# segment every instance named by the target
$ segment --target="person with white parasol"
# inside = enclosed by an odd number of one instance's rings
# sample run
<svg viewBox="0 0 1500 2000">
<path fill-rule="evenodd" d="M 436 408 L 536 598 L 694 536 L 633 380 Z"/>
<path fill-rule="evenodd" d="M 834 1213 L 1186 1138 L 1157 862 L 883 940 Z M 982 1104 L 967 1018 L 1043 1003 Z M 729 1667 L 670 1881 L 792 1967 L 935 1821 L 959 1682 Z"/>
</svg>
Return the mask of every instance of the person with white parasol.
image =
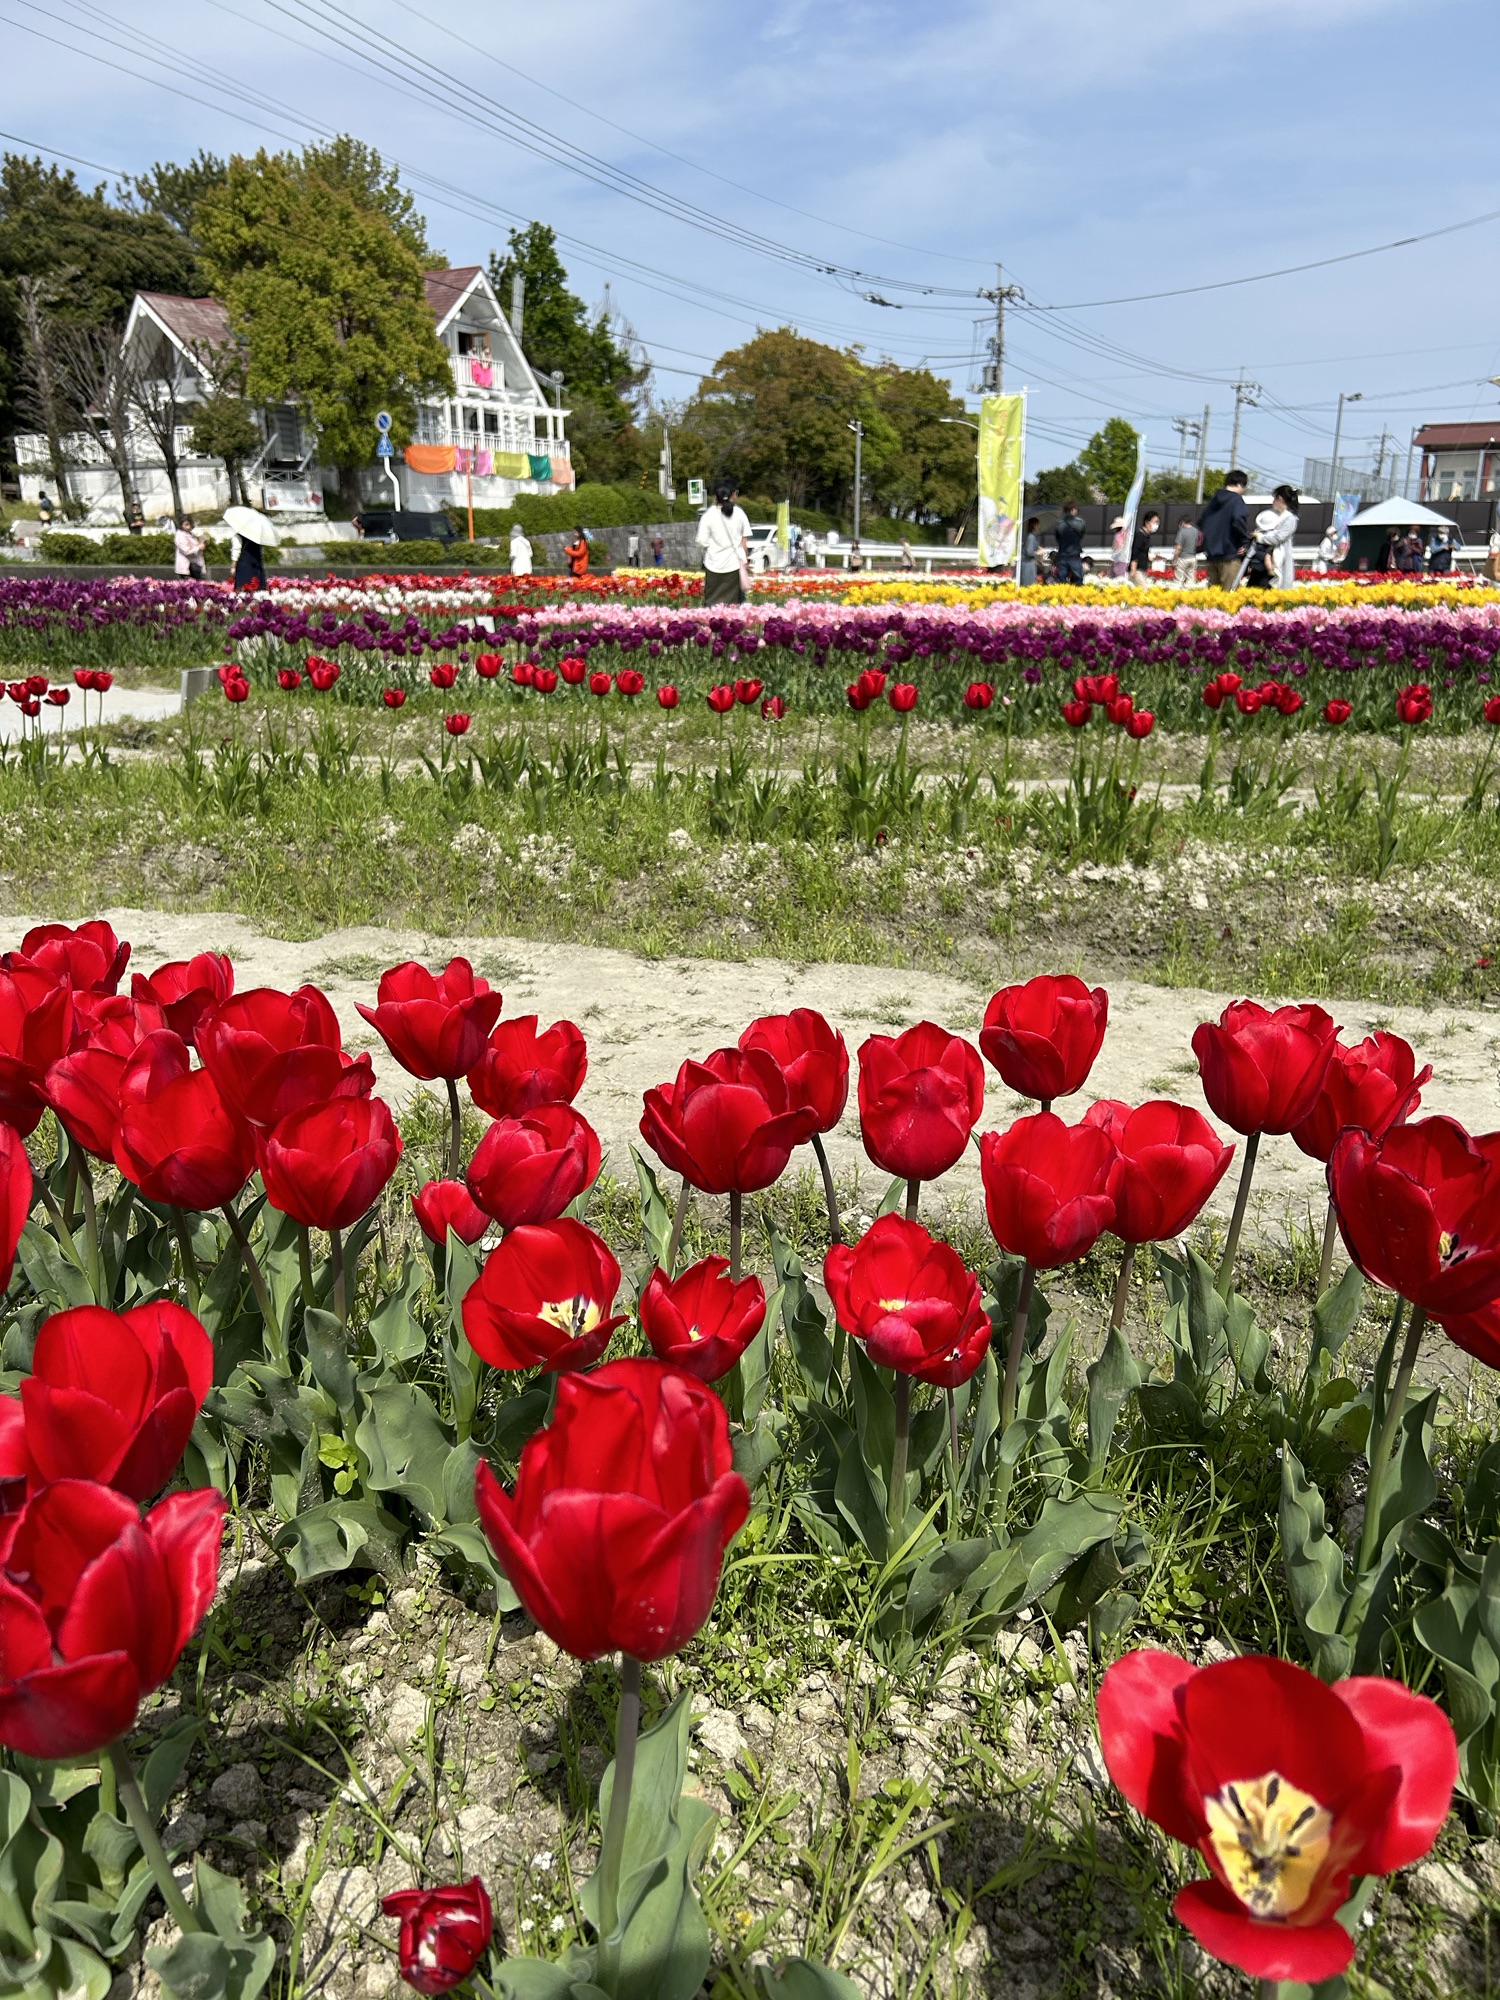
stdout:
<svg viewBox="0 0 1500 2000">
<path fill-rule="evenodd" d="M 274 546 L 279 538 L 276 527 L 264 514 L 247 506 L 236 505 L 225 509 L 223 520 L 232 533 L 233 584 L 236 589 L 254 590 L 264 587 L 266 582 L 263 552 L 265 546 Z"/>
</svg>

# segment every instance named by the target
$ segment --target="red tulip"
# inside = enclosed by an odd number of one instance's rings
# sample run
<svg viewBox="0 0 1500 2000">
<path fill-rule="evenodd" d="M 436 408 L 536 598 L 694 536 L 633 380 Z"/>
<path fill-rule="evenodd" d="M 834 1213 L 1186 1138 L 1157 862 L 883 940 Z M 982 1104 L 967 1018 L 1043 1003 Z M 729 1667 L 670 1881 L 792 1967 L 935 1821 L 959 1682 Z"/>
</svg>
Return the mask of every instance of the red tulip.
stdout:
<svg viewBox="0 0 1500 2000">
<path fill-rule="evenodd" d="M 1136 740 L 1144 739 L 1153 731 L 1155 719 L 1154 712 L 1147 710 L 1133 712 L 1126 717 L 1124 725 L 1127 735 Z"/>
<path fill-rule="evenodd" d="M 706 698 L 708 706 L 714 713 L 725 714 L 734 707 L 734 695 L 732 686 L 720 685 L 711 688 L 708 692 Z"/>
<path fill-rule="evenodd" d="M 617 690 L 622 696 L 631 697 L 637 696 L 643 691 L 645 683 L 644 675 L 638 670 L 626 668 L 617 673 L 615 683 Z"/>
<path fill-rule="evenodd" d="M 1339 1133 L 1327 1164 L 1330 1195 L 1349 1255 L 1365 1275 L 1439 1319 L 1476 1313 L 1500 1297 L 1500 1133 L 1474 1138 L 1450 1117 L 1433 1116 L 1392 1126 L 1379 1138 L 1353 1127 Z"/>
<path fill-rule="evenodd" d="M 373 1069 L 368 1054 L 352 1060 L 343 1053 L 340 1026 L 329 1001 L 318 988 L 308 985 L 287 994 L 266 987 L 235 994 L 201 1020 L 195 1033 L 198 1052 L 226 1105 L 255 1126 L 270 1127 L 293 1111 L 338 1095 L 368 1095 L 373 1086 Z"/>
<path fill-rule="evenodd" d="M 148 976 L 138 973 L 132 976 L 132 998 L 138 1003 L 160 1007 L 165 1025 L 192 1046 L 200 1019 L 231 996 L 234 990 L 234 966 L 228 955 L 204 952 L 184 961 L 169 962 Z"/>
<path fill-rule="evenodd" d="M 467 1171 L 466 1184 L 476 1203 L 505 1228 L 554 1221 L 597 1177 L 601 1162 L 601 1144 L 591 1125 L 570 1104 L 540 1104 L 520 1117 L 497 1119 L 483 1136 Z"/>
<path fill-rule="evenodd" d="M 1080 1259 L 1115 1221 L 1115 1193 L 1121 1172 L 1118 1149 L 1107 1131 L 1092 1122 L 1069 1126 L 1051 1112 L 1020 1118 L 1004 1133 L 984 1133 L 980 1143 L 981 1169 L 990 1229 L 1000 1247 L 1041 1271 Z"/>
<path fill-rule="evenodd" d="M 905 683 L 895 683 L 890 687 L 887 699 L 893 710 L 903 714 L 911 712 L 916 707 L 918 698 L 918 689 L 915 684 Z"/>
<path fill-rule="evenodd" d="M 31 1209 L 34 1193 L 34 1176 L 24 1141 L 14 1127 L 0 1123 L 0 1293 L 7 1289 L 13 1270 L 16 1250 Z"/>
<path fill-rule="evenodd" d="M 787 704 L 784 698 L 778 695 L 773 695 L 761 700 L 760 711 L 763 718 L 780 721 L 787 713 Z"/>
<path fill-rule="evenodd" d="M 157 1300 L 120 1314 L 90 1305 L 52 1315 L 38 1330 L 30 1374 L 21 1381 L 19 1406 L 24 1418 L 24 1445 L 32 1490 L 58 1479 L 91 1479 L 141 1502 L 160 1491 L 175 1470 L 214 1375 L 213 1345 L 198 1318 L 168 1300 Z"/>
<path fill-rule="evenodd" d="M 1419 725 L 1430 720 L 1433 713 L 1433 699 L 1430 687 L 1423 683 L 1412 683 L 1399 691 L 1396 704 L 1398 722 L 1405 726 Z"/>
<path fill-rule="evenodd" d="M 535 1014 L 497 1023 L 477 1064 L 468 1073 L 468 1085 L 476 1105 L 494 1119 L 519 1117 L 542 1103 L 572 1103 L 584 1083 L 588 1067 L 587 1044 L 580 1030 L 570 1021 L 557 1021 L 541 1032 Z"/>
<path fill-rule="evenodd" d="M 1459 1348 L 1478 1359 L 1490 1369 L 1500 1370 L 1500 1298 L 1472 1313 L 1446 1316 L 1439 1321 L 1443 1331 Z"/>
<path fill-rule="evenodd" d="M 407 698 L 406 690 L 398 686 L 390 686 L 383 691 L 382 700 L 389 709 L 395 710 L 403 706 Z"/>
<path fill-rule="evenodd" d="M 1487 724 L 1494 726 L 1500 726 L 1500 695 L 1488 697 L 1484 702 L 1482 711 L 1483 719 Z"/>
<path fill-rule="evenodd" d="M 656 696 L 659 706 L 665 710 L 675 709 L 679 704 L 679 692 L 676 686 L 671 684 L 661 684 L 656 691 Z"/>
<path fill-rule="evenodd" d="M 294 691 L 302 685 L 303 677 L 302 673 L 294 668 L 283 668 L 278 670 L 277 677 L 278 686 L 284 691 Z"/>
<path fill-rule="evenodd" d="M 586 669 L 586 661 L 577 655 L 563 658 L 559 663 L 559 670 L 564 681 L 570 685 L 578 686 L 582 683 Z"/>
<path fill-rule="evenodd" d="M 113 1161 L 120 1116 L 120 1094 L 128 1058 L 139 1036 L 125 1049 L 104 1045 L 85 1045 L 48 1067 L 43 1086 L 47 1100 L 67 1134 L 95 1158 Z"/>
<path fill-rule="evenodd" d="M 445 729 L 450 736 L 457 737 L 467 733 L 471 722 L 471 717 L 468 713 L 458 712 L 445 717 L 444 725 Z"/>
<path fill-rule="evenodd" d="M 1127 722 L 1134 710 L 1133 696 L 1123 692 L 1105 704 L 1105 712 L 1109 722 L 1117 726 L 1122 726 Z"/>
<path fill-rule="evenodd" d="M 739 678 L 733 684 L 733 690 L 736 702 L 745 706 L 752 706 L 761 695 L 763 684 L 758 678 Z"/>
<path fill-rule="evenodd" d="M 0 1117 L 25 1137 L 34 1130 L 47 1104 L 43 1080 L 49 1067 L 70 1051 L 78 1031 L 73 989 L 67 980 L 20 954 L 11 953 L 0 971 Z"/>
<path fill-rule="evenodd" d="M 1102 675 L 1083 675 L 1074 680 L 1074 694 L 1076 698 L 1092 704 L 1105 705 L 1119 694 L 1119 676 L 1113 672 Z"/>
<path fill-rule="evenodd" d="M 437 975 L 416 961 L 407 961 L 382 973 L 375 1008 L 357 1002 L 357 1012 L 376 1029 L 402 1067 L 420 1080 L 457 1079 L 479 1064 L 489 1034 L 502 1010 L 504 996 L 476 974 L 466 958 L 456 957 Z"/>
<path fill-rule="evenodd" d="M 249 699 L 250 689 L 248 683 L 243 680 L 232 680 L 225 683 L 224 692 L 226 699 L 232 703 L 240 703 Z"/>
<path fill-rule="evenodd" d="M 36 697 L 27 697 L 22 704 L 22 711 L 26 716 L 34 718 L 39 715 L 41 707 L 40 699 Z"/>
<path fill-rule="evenodd" d="M 302 1225 L 329 1230 L 346 1228 L 363 1216 L 390 1180 L 404 1146 L 387 1104 L 375 1097 L 334 1097 L 291 1113 L 268 1132 L 256 1132 L 257 1159 L 270 1204 Z"/>
<path fill-rule="evenodd" d="M 868 667 L 863 669 L 858 677 L 858 684 L 866 690 L 872 700 L 878 699 L 886 689 L 887 675 L 883 669 Z"/>
<path fill-rule="evenodd" d="M 91 1481 L 63 1478 L 38 1491 L 13 1523 L 0 1582 L 0 1631 L 4 1638 L 0 1677 L 0 1743 L 24 1755 L 50 1760 L 78 1757 L 99 1750 L 132 1728 L 141 1699 L 167 1680 L 215 1595 L 225 1499 L 209 1488 L 176 1493 L 159 1502 L 143 1520 L 134 1500 Z"/>
<path fill-rule="evenodd" d="M 854 1247 L 835 1243 L 824 1259 L 824 1282 L 840 1326 L 863 1343 L 871 1361 L 927 1383 L 951 1389 L 968 1380 L 982 1364 L 990 1345 L 991 1323 L 981 1301 L 980 1285 L 951 1246 L 936 1242 L 920 1224 L 889 1213 L 878 1220 Z"/>
<path fill-rule="evenodd" d="M 245 1121 L 223 1101 L 209 1071 L 190 1067 L 190 1052 L 181 1038 L 164 1029 L 146 1036 L 126 1062 L 120 1078 L 120 1115 L 113 1148 L 115 1165 L 149 1200 L 196 1211 L 215 1208 L 235 1199 L 249 1177 L 255 1161 L 252 1134 Z"/>
<path fill-rule="evenodd" d="M 1353 713 L 1353 708 L 1351 702 L 1339 697 L 1333 697 L 1326 702 L 1323 711 L 1324 721 L 1335 728 L 1341 726 L 1349 720 Z"/>
<path fill-rule="evenodd" d="M 995 692 L 993 685 L 986 682 L 979 681 L 970 683 L 966 689 L 963 697 L 965 706 L 972 710 L 987 710 L 992 706 Z"/>
<path fill-rule="evenodd" d="M 483 679 L 496 679 L 503 665 L 502 655 L 487 652 L 477 655 L 474 661 L 475 672 Z"/>
<path fill-rule="evenodd" d="M 1264 699 L 1258 690 L 1241 687 L 1235 691 L 1235 703 L 1240 712 L 1247 715 L 1258 712 L 1264 706 Z"/>
<path fill-rule="evenodd" d="M 336 662 L 324 660 L 308 666 L 309 678 L 315 690 L 320 693 L 330 691 L 340 676 L 340 668 Z"/>
<path fill-rule="evenodd" d="M 725 1550 L 749 1514 L 749 1489 L 733 1469 L 727 1412 L 720 1398 L 699 1381 L 650 1359 L 628 1359 L 559 1380 L 554 1417 L 522 1449 L 514 1496 L 507 1495 L 484 1463 L 475 1482 L 481 1525 L 530 1617 L 562 1648 L 582 1660 L 617 1651 L 649 1664 L 683 1647 L 704 1622 L 712 1606 Z"/>
<path fill-rule="evenodd" d="M 445 1246 L 450 1227 L 467 1245 L 479 1241 L 490 1227 L 490 1218 L 474 1201 L 465 1185 L 457 1181 L 428 1181 L 412 1199 L 413 1210 L 419 1225 L 429 1240 L 439 1247 Z"/>
<path fill-rule="evenodd" d="M 1359 1875 L 1384 1875 L 1428 1853 L 1446 1817 L 1459 1764 L 1453 1730 L 1435 1703 L 1390 1680 L 1361 1676 L 1326 1685 L 1300 1666 L 1254 1655 L 1197 1668 L 1163 1651 L 1129 1653 L 1106 1672 L 1097 1697 L 1100 1738 L 1109 1774 L 1129 1802 L 1173 1838 L 1199 1850 L 1211 1873 L 1178 1891 L 1173 1910 L 1206 1952 L 1259 1979 L 1316 1983 L 1341 1973 L 1354 1956 L 1354 1941 L 1334 1917 Z"/>
<path fill-rule="evenodd" d="M 91 920 L 74 927 L 61 924 L 47 924 L 30 929 L 22 939 L 19 954 L 58 981 L 65 981 L 79 992 L 115 993 L 131 954 L 130 943 L 119 940 L 109 923 L 99 920 Z M 4 963 L 11 964 L 18 954 L 7 954 Z"/>
<path fill-rule="evenodd" d="M 436 690 L 449 690 L 455 685 L 457 677 L 457 666 L 450 662 L 438 662 L 433 665 L 429 675 L 430 683 Z"/>
<path fill-rule="evenodd" d="M 34 673 L 26 676 L 25 685 L 28 694 L 35 696 L 41 696 L 47 692 L 49 685 L 49 679 L 47 675 L 39 673 Z"/>
<path fill-rule="evenodd" d="M 465 1981 L 489 1947 L 494 1932 L 491 1902 L 480 1878 L 475 1877 L 462 1884 L 431 1890 L 414 1889 L 392 1892 L 382 1898 L 381 1912 L 400 1921 L 398 1966 L 401 1978 L 420 1993 L 436 1996 Z"/>
<path fill-rule="evenodd" d="M 752 1192 L 772 1184 L 784 1170 L 793 1148 L 813 1135 L 817 1114 L 792 1104 L 787 1083 L 775 1060 L 761 1050 L 719 1049 L 700 1062 L 685 1061 L 674 1082 L 646 1091 L 640 1133 L 666 1166 L 706 1193 Z"/>
<path fill-rule="evenodd" d="M 849 1056 L 844 1040 L 818 1011 L 801 1007 L 788 1014 L 761 1017 L 748 1025 L 739 1038 L 740 1050 L 761 1049 L 775 1061 L 786 1083 L 789 1110 L 811 1109 L 818 1119 L 813 1129 L 819 1133 L 831 1131 L 840 1121 L 847 1101 L 849 1082 Z"/>
<path fill-rule="evenodd" d="M 1309 1114 L 1292 1129 L 1293 1142 L 1308 1156 L 1327 1162 L 1339 1132 L 1348 1126 L 1360 1127 L 1376 1139 L 1394 1124 L 1405 1122 L 1420 1102 L 1421 1090 L 1433 1073 L 1429 1064 L 1418 1075 L 1413 1049 L 1401 1036 L 1379 1031 L 1353 1048 L 1336 1042 L 1322 1089 Z"/>
<path fill-rule="evenodd" d="M 1214 679 L 1206 683 L 1202 690 L 1202 702 L 1215 712 L 1220 709 L 1226 697 L 1226 692 L 1220 685 L 1218 680 Z"/>
<path fill-rule="evenodd" d="M 1089 702 L 1079 699 L 1065 702 L 1061 706 L 1061 713 L 1068 726 L 1075 729 L 1084 727 L 1091 718 L 1092 708 Z"/>
<path fill-rule="evenodd" d="M 726 1258 L 710 1255 L 672 1280 L 658 1266 L 652 1273 L 639 1299 L 640 1325 L 658 1358 L 708 1383 L 728 1374 L 760 1330 L 766 1316 L 766 1298 L 761 1281 L 752 1274 L 733 1281 Z"/>
<path fill-rule="evenodd" d="M 537 666 L 533 672 L 532 685 L 537 693 L 544 696 L 549 695 L 557 689 L 559 676 L 556 671 L 548 667 Z"/>
<path fill-rule="evenodd" d="M 870 707 L 874 697 L 861 680 L 848 685 L 846 689 L 847 698 L 851 709 L 862 712 Z"/>
<path fill-rule="evenodd" d="M 1204 1095 L 1213 1114 L 1242 1134 L 1288 1132 L 1310 1114 L 1322 1090 L 1336 1045 L 1338 1031 L 1329 1014 L 1315 1005 L 1290 1005 L 1271 1010 L 1246 999 L 1227 1006 L 1217 1024 L 1200 1023 L 1191 1040 L 1199 1065 Z"/>
<path fill-rule="evenodd" d="M 607 671 L 595 670 L 588 675 L 588 685 L 590 693 L 596 697 L 605 697 L 613 685 L 613 678 Z"/>
<path fill-rule="evenodd" d="M 1041 975 L 999 990 L 988 1003 L 979 1039 L 980 1049 L 1012 1091 L 1047 1103 L 1083 1088 L 1102 1045 L 1108 1018 L 1108 992 L 1102 987 L 1090 990 L 1076 975 Z"/>
<path fill-rule="evenodd" d="M 463 1297 L 462 1315 L 465 1334 L 477 1353 L 491 1365 L 504 1369 L 542 1368 L 544 1372 L 588 1368 L 601 1356 L 613 1331 L 627 1316 L 611 1313 L 620 1281 L 620 1266 L 601 1238 L 571 1217 L 513 1229 L 487 1257 L 477 1280 Z"/>
<path fill-rule="evenodd" d="M 862 1139 L 866 1152 L 878 1168 L 908 1180 L 931 1181 L 953 1166 L 963 1154 L 984 1105 L 983 1064 L 973 1045 L 935 1024 L 924 1020 L 895 1037 L 873 1035 L 858 1050 L 858 1100 Z"/>
<path fill-rule="evenodd" d="M 1115 1214 L 1110 1231 L 1125 1244 L 1156 1242 L 1176 1237 L 1192 1224 L 1227 1171 L 1235 1148 L 1221 1143 L 1209 1121 L 1195 1109 L 1165 1100 L 1150 1100 L 1133 1109 L 1122 1101 L 1105 1099 L 1092 1104 L 1082 1120 L 1106 1131 L 1120 1152 L 1121 1169 L 1114 1188 Z"/>
<path fill-rule="evenodd" d="M 85 691 L 91 690 L 93 685 L 93 670 L 88 668 L 74 668 L 73 679 L 76 686 Z"/>
</svg>

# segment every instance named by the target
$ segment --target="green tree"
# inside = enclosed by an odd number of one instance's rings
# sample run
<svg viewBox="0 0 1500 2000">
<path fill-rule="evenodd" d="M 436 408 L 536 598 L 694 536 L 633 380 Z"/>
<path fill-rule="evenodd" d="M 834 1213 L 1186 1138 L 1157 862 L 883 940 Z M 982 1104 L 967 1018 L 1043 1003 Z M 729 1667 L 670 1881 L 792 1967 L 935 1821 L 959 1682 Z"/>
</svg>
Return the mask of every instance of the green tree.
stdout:
<svg viewBox="0 0 1500 2000">
<path fill-rule="evenodd" d="M 1112 417 L 1088 441 L 1079 455 L 1078 465 L 1090 484 L 1110 503 L 1119 504 L 1126 499 L 1136 470 L 1139 434 L 1123 417 Z"/>
<path fill-rule="evenodd" d="M 563 402 L 571 410 L 568 427 L 574 464 L 581 476 L 607 483 L 633 479 L 643 470 L 647 448 L 640 429 L 636 402 L 647 372 L 634 361 L 627 341 L 618 336 L 607 312 L 591 316 L 584 302 L 571 290 L 551 227 L 534 221 L 524 229 L 510 231 L 507 255 L 491 259 L 489 274 L 503 305 L 509 309 L 513 279 L 519 274 L 524 281 L 522 349 L 538 376 L 563 375 Z"/>
<path fill-rule="evenodd" d="M 196 408 L 190 436 L 190 446 L 193 453 L 221 460 L 225 466 L 231 501 L 244 501 L 242 466 L 260 447 L 262 440 L 251 406 L 239 396 L 216 389 Z"/>
<path fill-rule="evenodd" d="M 1077 460 L 1064 465 L 1040 470 L 1025 486 L 1026 504 L 1057 505 L 1070 500 L 1082 505 L 1094 500 L 1093 484 Z"/>
<path fill-rule="evenodd" d="M 877 407 L 896 432 L 899 450 L 877 468 L 871 479 L 871 497 L 882 513 L 923 523 L 960 524 L 975 505 L 977 486 L 975 431 L 967 427 L 967 410 L 947 384 L 924 369 L 904 369 L 887 359 L 869 372 Z"/>
<path fill-rule="evenodd" d="M 447 353 L 435 332 L 423 289 L 423 270 L 434 257 L 411 199 L 374 150 L 342 137 L 298 154 L 267 154 L 232 160 L 224 183 L 201 199 L 193 215 L 204 269 L 246 348 L 245 394 L 255 404 L 298 399 L 318 431 L 323 457 L 340 469 L 341 482 L 372 459 L 376 410 L 390 408 L 396 443 L 411 439 L 418 398 L 453 390 Z"/>
</svg>

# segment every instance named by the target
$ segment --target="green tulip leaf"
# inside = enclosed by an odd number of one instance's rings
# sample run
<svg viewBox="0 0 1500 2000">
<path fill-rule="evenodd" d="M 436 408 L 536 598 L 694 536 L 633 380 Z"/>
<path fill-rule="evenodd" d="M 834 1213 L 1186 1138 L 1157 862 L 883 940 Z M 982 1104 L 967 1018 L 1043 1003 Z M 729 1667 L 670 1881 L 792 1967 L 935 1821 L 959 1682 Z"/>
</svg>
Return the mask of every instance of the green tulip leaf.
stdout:
<svg viewBox="0 0 1500 2000">
<path fill-rule="evenodd" d="M 388 1381 L 365 1392 L 364 1409 L 354 1436 L 356 1445 L 367 1461 L 366 1485 L 371 1492 L 397 1494 L 411 1505 L 425 1526 L 431 1527 L 445 1518 L 445 1477 L 454 1446 L 429 1396 L 413 1384 Z"/>
<path fill-rule="evenodd" d="M 820 1401 L 826 1398 L 833 1375 L 834 1351 L 827 1334 L 827 1319 L 808 1288 L 801 1260 L 773 1223 L 768 1232 L 781 1306 L 782 1322 L 789 1346 L 810 1395 Z"/>
<path fill-rule="evenodd" d="M 410 1256 L 404 1264 L 399 1285 L 370 1316 L 369 1327 L 378 1354 L 389 1369 L 420 1360 L 425 1350 L 427 1336 L 414 1314 L 414 1306 L 425 1287 L 426 1279 L 422 1263 Z"/>
<path fill-rule="evenodd" d="M 352 1412 L 355 1406 L 355 1370 L 349 1354 L 347 1330 L 334 1313 L 310 1307 L 304 1314 L 304 1331 L 309 1363 L 314 1380 L 331 1400 L 335 1411 L 342 1413 Z"/>
<path fill-rule="evenodd" d="M 759 1969 L 766 2000 L 861 2000 L 860 1989 L 842 1974 L 820 1963 L 802 1958 L 785 1961 L 778 1974 L 765 1965 Z"/>
<path fill-rule="evenodd" d="M 640 1191 L 644 1245 L 652 1267 L 664 1267 L 670 1242 L 672 1222 L 672 1207 L 665 1198 L 654 1170 L 633 1144 L 629 1149 Z"/>
<path fill-rule="evenodd" d="M 400 1571 L 399 1552 L 402 1536 L 400 1522 L 372 1502 L 334 1500 L 299 1513 L 279 1530 L 272 1545 L 286 1556 L 298 1581 L 305 1583 L 358 1566 L 375 1568 L 388 1576 Z"/>
<path fill-rule="evenodd" d="M 1320 1676 L 1328 1681 L 1348 1674 L 1352 1660 L 1352 1641 L 1343 1631 L 1352 1604 L 1342 1549 L 1327 1532 L 1323 1499 L 1289 1446 L 1283 1448 L 1280 1529 L 1287 1579 L 1294 1610 Z"/>
<path fill-rule="evenodd" d="M 65 1236 L 60 1241 L 34 1217 L 26 1223 L 17 1246 L 18 1257 L 34 1291 L 56 1310 L 95 1303 L 91 1286 L 73 1242 Z"/>
<path fill-rule="evenodd" d="M 907 1625 L 913 1629 L 967 1585 L 981 1566 L 995 1551 L 995 1544 L 986 1536 L 945 1545 L 923 1560 L 914 1573 L 904 1602 Z"/>
<path fill-rule="evenodd" d="M 1315 1370 L 1322 1357 L 1336 1358 L 1357 1326 L 1364 1302 L 1364 1279 L 1357 1266 L 1351 1264 L 1336 1283 L 1318 1299 L 1313 1312 L 1313 1338 L 1308 1363 L 1309 1375 Z"/>
<path fill-rule="evenodd" d="M 1112 1326 L 1098 1358 L 1087 1369 L 1089 1472 L 1096 1479 L 1105 1465 L 1120 1410 L 1130 1394 L 1139 1388 L 1142 1380 L 1141 1371 L 1120 1328 Z"/>
</svg>

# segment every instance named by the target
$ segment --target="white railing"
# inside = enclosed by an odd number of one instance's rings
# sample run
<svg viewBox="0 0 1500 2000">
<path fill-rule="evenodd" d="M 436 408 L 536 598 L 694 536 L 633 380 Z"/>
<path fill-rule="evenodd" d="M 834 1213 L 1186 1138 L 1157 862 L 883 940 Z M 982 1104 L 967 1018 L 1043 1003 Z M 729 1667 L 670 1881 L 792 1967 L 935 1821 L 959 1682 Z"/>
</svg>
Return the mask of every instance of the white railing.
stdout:
<svg viewBox="0 0 1500 2000">
<path fill-rule="evenodd" d="M 472 353 L 452 356 L 455 381 L 460 388 L 470 387 L 492 393 L 504 393 L 504 363 L 492 357 Z"/>
<path fill-rule="evenodd" d="M 570 458 L 570 448 L 566 439 L 552 439 L 537 436 L 528 410 L 513 415 L 509 412 L 499 412 L 499 429 L 491 431 L 452 427 L 444 422 L 419 414 L 415 443 L 499 452 L 514 452 Z"/>
<path fill-rule="evenodd" d="M 83 469 L 111 469 L 112 461 L 91 432 L 65 434 L 62 440 L 64 458 L 68 464 Z M 44 434 L 17 434 L 13 440 L 18 462 L 27 470 L 50 470 L 50 454 L 47 440 Z M 147 469 L 163 466 L 161 450 L 147 433 L 137 430 L 132 433 L 129 444 L 132 467 Z M 178 426 L 174 434 L 176 459 L 181 463 L 208 463 L 208 459 L 190 449 L 191 426 Z"/>
</svg>

